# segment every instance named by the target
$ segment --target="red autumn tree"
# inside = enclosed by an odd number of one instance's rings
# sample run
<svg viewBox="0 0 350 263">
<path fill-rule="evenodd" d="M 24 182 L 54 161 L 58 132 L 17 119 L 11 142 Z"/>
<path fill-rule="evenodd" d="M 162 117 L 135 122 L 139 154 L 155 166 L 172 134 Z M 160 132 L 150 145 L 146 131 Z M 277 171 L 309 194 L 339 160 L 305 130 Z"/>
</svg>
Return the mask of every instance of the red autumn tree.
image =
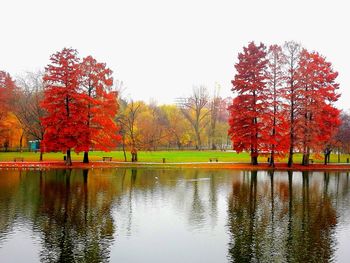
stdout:
<svg viewBox="0 0 350 263">
<path fill-rule="evenodd" d="M 297 75 L 299 90 L 299 99 L 300 113 L 297 125 L 301 128 L 297 130 L 300 132 L 299 136 L 301 139 L 299 147 L 303 154 L 302 165 L 308 165 L 311 151 L 315 152 L 319 152 L 323 150 L 324 145 L 327 141 L 330 134 L 327 134 L 325 129 L 322 129 L 323 123 L 326 117 L 334 115 L 332 105 L 339 97 L 336 91 L 340 87 L 335 81 L 338 73 L 333 70 L 331 63 L 327 62 L 324 57 L 315 52 L 311 53 L 304 49 L 301 53 Z M 332 133 L 330 129 L 328 133 Z"/>
<path fill-rule="evenodd" d="M 84 95 L 85 105 L 83 111 L 86 116 L 86 120 L 85 141 L 76 148 L 83 151 L 84 151 L 84 163 L 89 163 L 88 152 L 91 147 L 92 148 L 107 151 L 115 147 L 120 138 L 117 134 L 118 130 L 117 126 L 114 121 L 118 109 L 117 98 L 117 93 L 111 90 L 113 84 L 112 71 L 103 63 L 98 63 L 93 57 L 89 56 L 84 58 L 80 66 L 81 72 L 80 87 Z"/>
<path fill-rule="evenodd" d="M 0 118 L 9 111 L 11 103 L 12 102 L 15 89 L 16 86 L 9 73 L 8 73 L 4 71 L 0 71 Z"/>
<path fill-rule="evenodd" d="M 234 149 L 238 152 L 249 151 L 251 156 L 251 165 L 258 165 L 258 156 L 261 151 L 266 149 L 268 135 L 270 131 L 266 127 L 267 99 L 266 75 L 265 72 L 267 63 L 266 56 L 266 47 L 261 43 L 258 47 L 252 41 L 247 47 L 244 47 L 243 52 L 238 55 L 238 62 L 235 66 L 237 72 L 232 82 L 233 86 L 232 91 L 238 95 L 233 99 L 233 104 L 229 107 L 230 115 L 229 123 L 230 127 L 228 132 L 233 144 Z"/>
<path fill-rule="evenodd" d="M 41 106 L 47 111 L 47 116 L 42 119 L 45 130 L 44 138 L 41 145 L 44 151 L 62 151 L 67 153 L 66 164 L 71 166 L 71 149 L 79 150 L 78 146 L 87 141 L 86 137 L 86 126 L 87 116 L 83 110 L 86 106 L 86 102 L 83 98 L 84 95 L 79 90 L 80 65 L 76 50 L 68 48 L 64 48 L 63 50 L 52 55 L 50 59 L 51 63 L 46 67 L 46 71 L 44 77 L 44 98 Z"/>
<path fill-rule="evenodd" d="M 267 126 L 270 130 L 269 138 L 268 139 L 270 156 L 269 161 L 269 166 L 275 166 L 275 156 L 282 157 L 289 150 L 288 137 L 288 129 L 287 106 L 283 100 L 283 88 L 285 84 L 286 76 L 284 69 L 287 61 L 281 47 L 277 45 L 271 45 L 268 51 L 267 57 L 268 61 L 266 75 L 267 79 L 268 99 L 269 108 L 268 113 Z"/>
</svg>

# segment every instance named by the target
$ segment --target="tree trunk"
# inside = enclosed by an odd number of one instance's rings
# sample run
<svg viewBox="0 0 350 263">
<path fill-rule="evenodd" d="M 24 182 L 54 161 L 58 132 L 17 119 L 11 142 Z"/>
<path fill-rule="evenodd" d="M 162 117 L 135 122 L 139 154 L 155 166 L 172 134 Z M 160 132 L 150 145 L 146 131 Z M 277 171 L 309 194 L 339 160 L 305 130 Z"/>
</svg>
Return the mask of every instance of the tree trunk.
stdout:
<svg viewBox="0 0 350 263">
<path fill-rule="evenodd" d="M 4 144 L 5 152 L 8 152 L 9 143 L 7 139 L 6 140 Z"/>
<path fill-rule="evenodd" d="M 327 165 L 330 161 L 330 155 L 332 151 L 333 150 L 328 150 L 326 149 L 324 153 L 324 164 Z"/>
<path fill-rule="evenodd" d="M 177 144 L 178 150 L 182 150 L 182 147 L 181 142 L 178 141 Z"/>
<path fill-rule="evenodd" d="M 123 148 L 124 161 L 127 162 L 127 158 L 125 149 L 125 145 L 123 141 L 122 150 Z"/>
<path fill-rule="evenodd" d="M 72 164 L 71 155 L 71 151 L 69 148 L 66 153 L 67 154 L 66 157 L 66 164 L 67 166 L 71 166 Z"/>
<path fill-rule="evenodd" d="M 294 155 L 293 151 L 293 147 L 291 146 L 290 148 L 288 160 L 288 167 L 292 167 L 293 163 L 293 153 Z"/>
<path fill-rule="evenodd" d="M 137 152 L 135 149 L 131 151 L 131 157 L 132 155 L 131 161 L 133 162 L 137 162 L 138 161 Z"/>
<path fill-rule="evenodd" d="M 43 153 L 44 152 L 40 151 L 40 155 L 39 159 L 40 157 L 39 161 L 43 161 Z"/>
<path fill-rule="evenodd" d="M 84 154 L 83 163 L 89 163 L 89 160 L 88 151 L 85 151 Z"/>
<path fill-rule="evenodd" d="M 24 133 L 22 133 L 20 139 L 20 150 L 19 148 L 20 152 L 22 152 L 23 145 L 23 141 Z"/>
<path fill-rule="evenodd" d="M 291 121 L 290 128 L 290 145 L 289 152 L 288 163 L 288 167 L 292 167 L 293 163 L 294 145 L 294 100 L 292 99 L 291 106 L 291 110 L 290 123 Z M 292 89 L 292 96 L 293 98 L 293 87 Z"/>
<path fill-rule="evenodd" d="M 275 167 L 274 157 L 275 153 L 274 155 L 274 149 L 271 153 L 270 159 L 269 166 L 274 167 Z"/>
<path fill-rule="evenodd" d="M 274 163 L 275 157 L 274 159 L 275 155 L 275 144 L 272 144 L 272 146 L 270 158 L 269 166 L 274 167 L 275 167 L 275 161 Z M 273 129 L 272 134 L 275 139 L 276 136 L 276 128 L 275 130 L 276 124 L 276 119 L 274 116 Z M 276 114 L 276 109 L 273 111 L 275 111 L 274 114 Z"/>
<path fill-rule="evenodd" d="M 302 164 L 302 165 L 307 166 L 309 165 L 309 153 L 303 153 Z"/>
<path fill-rule="evenodd" d="M 251 164 L 254 165 L 258 165 L 258 157 L 253 154 L 251 154 Z"/>
<path fill-rule="evenodd" d="M 132 162 L 137 162 L 137 153 L 132 153 Z"/>
<path fill-rule="evenodd" d="M 201 148 L 201 140 L 199 131 L 196 131 L 197 143 L 197 148 L 200 152 Z"/>
</svg>

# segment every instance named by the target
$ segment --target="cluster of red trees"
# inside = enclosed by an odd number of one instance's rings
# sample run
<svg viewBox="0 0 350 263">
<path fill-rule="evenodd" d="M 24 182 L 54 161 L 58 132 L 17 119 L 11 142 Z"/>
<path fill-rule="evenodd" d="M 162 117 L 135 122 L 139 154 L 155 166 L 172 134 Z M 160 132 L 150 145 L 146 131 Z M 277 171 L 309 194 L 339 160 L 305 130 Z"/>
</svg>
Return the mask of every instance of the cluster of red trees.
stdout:
<svg viewBox="0 0 350 263">
<path fill-rule="evenodd" d="M 93 57 L 89 56 L 81 60 L 80 59 L 76 50 L 66 48 L 61 51 L 54 54 L 50 57 L 51 63 L 45 68 L 44 83 L 44 98 L 41 105 L 46 111 L 46 116 L 41 120 L 45 129 L 44 137 L 41 145 L 41 149 L 46 152 L 53 151 L 66 151 L 66 164 L 71 165 L 71 150 L 78 152 L 84 152 L 84 163 L 88 162 L 88 153 L 90 149 L 94 149 L 107 150 L 115 147 L 120 138 L 117 134 L 118 128 L 115 123 L 114 119 L 118 109 L 117 96 L 117 92 L 112 90 L 113 81 L 112 76 L 112 71 L 106 67 L 104 63 L 97 62 Z"/>
<path fill-rule="evenodd" d="M 340 122 L 340 111 L 333 106 L 334 102 L 341 96 L 336 92 L 339 86 L 336 82 L 337 73 L 333 69 L 331 64 L 323 56 L 316 52 L 310 52 L 294 42 L 288 42 L 282 47 L 274 44 L 268 48 L 263 44 L 257 45 L 252 41 L 238 56 L 238 62 L 235 66 L 237 72 L 232 82 L 233 86 L 232 90 L 236 95 L 230 108 L 229 134 L 233 142 L 234 148 L 237 152 L 246 151 L 250 152 L 252 165 L 257 165 L 259 154 L 269 155 L 270 166 L 275 166 L 275 159 L 288 154 L 288 166 L 292 166 L 294 151 L 303 153 L 302 165 L 309 165 L 310 153 L 327 153 L 327 147 L 331 145 Z"/>
<path fill-rule="evenodd" d="M 122 146 L 129 144 L 131 149 L 145 148 L 145 141 L 155 149 L 155 142 L 159 142 L 165 138 L 176 137 L 176 141 L 180 146 L 185 139 L 179 139 L 186 129 L 190 131 L 189 123 L 193 126 L 198 148 L 201 149 L 201 138 L 204 128 L 208 126 L 208 144 L 214 144 L 219 97 L 215 96 L 211 103 L 206 92 L 200 89 L 189 98 L 181 100 L 179 107 L 157 108 L 153 106 L 141 113 L 142 103 L 121 103 L 122 107 L 116 119 L 118 109 L 117 92 L 112 89 L 113 83 L 112 72 L 104 63 L 100 63 L 90 56 L 80 59 L 76 50 L 66 48 L 61 51 L 53 54 L 43 76 L 39 75 L 33 78 L 35 85 L 35 91 L 25 88 L 28 83 L 19 79 L 15 82 L 8 73 L 0 71 L 0 132 L 9 112 L 13 112 L 18 119 L 25 133 L 41 141 L 41 152 L 61 151 L 67 154 L 67 164 L 71 165 L 71 151 L 84 152 L 84 162 L 89 162 L 88 153 L 90 149 L 109 150 L 115 148 L 123 135 Z M 263 44 L 257 45 L 252 41 L 238 56 L 238 62 L 235 66 L 237 72 L 232 83 L 235 97 L 229 109 L 229 135 L 237 152 L 250 151 L 252 164 L 257 164 L 259 155 L 269 156 L 271 166 L 275 166 L 275 160 L 288 155 L 288 165 L 292 166 L 294 153 L 299 152 L 303 154 L 302 164 L 308 165 L 311 153 L 324 153 L 326 163 L 337 142 L 348 145 L 349 138 L 347 124 L 350 123 L 346 114 L 340 118 L 340 111 L 333 106 L 339 97 L 336 80 L 338 73 L 334 71 L 331 64 L 323 56 L 316 52 L 310 52 L 294 42 L 288 42 L 283 46 L 273 45 L 268 48 Z M 153 128 L 147 138 L 145 129 L 135 129 L 149 122 L 149 118 L 158 121 L 156 127 L 158 136 L 155 140 Z M 180 126 L 181 112 L 188 122 Z M 136 117 L 140 110 L 140 119 L 147 119 L 144 123 Z M 116 122 L 122 127 L 120 131 Z M 15 86 L 20 83 L 21 89 Z M 168 132 L 160 132 L 163 128 Z M 227 129 L 224 125 L 222 131 Z"/>
</svg>

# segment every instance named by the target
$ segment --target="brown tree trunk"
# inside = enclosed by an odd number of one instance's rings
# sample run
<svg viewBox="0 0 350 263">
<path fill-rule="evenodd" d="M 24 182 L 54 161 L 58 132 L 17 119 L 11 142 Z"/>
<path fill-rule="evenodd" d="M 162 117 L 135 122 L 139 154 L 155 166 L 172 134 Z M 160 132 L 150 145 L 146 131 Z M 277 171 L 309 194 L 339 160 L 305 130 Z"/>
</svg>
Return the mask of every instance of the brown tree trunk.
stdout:
<svg viewBox="0 0 350 263">
<path fill-rule="evenodd" d="M 126 163 L 127 159 L 125 148 L 125 144 L 123 141 L 122 148 L 123 150 L 124 160 Z"/>
<path fill-rule="evenodd" d="M 23 145 L 23 141 L 24 133 L 22 133 L 20 139 L 20 150 L 19 148 L 20 152 L 22 152 Z"/>
<path fill-rule="evenodd" d="M 290 148 L 288 160 L 288 167 L 292 167 L 293 163 L 293 156 L 294 152 L 293 151 L 293 147 L 291 146 Z"/>
<path fill-rule="evenodd" d="M 251 164 L 254 165 L 258 165 L 258 158 L 256 156 L 252 156 L 251 159 Z"/>
<path fill-rule="evenodd" d="M 275 160 L 274 156 L 275 154 L 274 153 L 274 149 L 271 153 L 269 162 L 269 166 L 274 167 L 275 167 L 275 163 L 274 158 Z"/>
<path fill-rule="evenodd" d="M 89 163 L 89 160 L 88 151 L 86 151 L 84 152 L 83 163 Z"/>
<path fill-rule="evenodd" d="M 131 161 L 133 162 L 137 162 L 138 161 L 137 152 L 137 151 L 134 147 L 131 151 L 131 157 L 132 155 Z"/>
<path fill-rule="evenodd" d="M 274 159 L 275 155 L 275 144 L 272 145 L 272 146 L 270 158 L 269 166 L 274 167 L 275 167 L 275 161 L 274 163 L 275 157 Z M 276 119 L 274 116 L 273 130 L 272 134 L 275 138 L 276 134 L 276 128 L 275 130 L 276 124 Z M 276 113 L 276 109 L 274 113 L 275 115 Z"/>
<path fill-rule="evenodd" d="M 197 150 L 201 150 L 201 143 L 200 132 L 197 130 L 196 130 L 197 144 L 196 146 Z"/>
<path fill-rule="evenodd" d="M 294 147 L 294 111 L 294 101 L 293 92 L 294 90 L 292 85 L 291 89 L 292 93 L 290 115 L 291 113 L 290 118 L 290 144 L 288 162 L 288 167 L 292 167 L 293 163 Z"/>
<path fill-rule="evenodd" d="M 138 157 L 137 159 L 137 153 L 132 153 L 132 162 L 137 162 Z"/>
<path fill-rule="evenodd" d="M 305 153 L 303 153 L 302 164 L 302 165 L 307 166 L 309 165 L 309 160 L 310 154 L 308 151 Z"/>
<path fill-rule="evenodd" d="M 66 153 L 67 154 L 66 157 L 66 164 L 67 166 L 71 166 L 72 164 L 71 155 L 71 151 L 69 148 Z"/>
<path fill-rule="evenodd" d="M 258 165 L 258 157 L 255 153 L 255 152 L 252 151 L 251 154 L 251 165 Z"/>
<path fill-rule="evenodd" d="M 326 149 L 324 153 L 324 164 L 327 165 L 330 161 L 330 155 L 332 151 L 333 150 Z"/>
</svg>

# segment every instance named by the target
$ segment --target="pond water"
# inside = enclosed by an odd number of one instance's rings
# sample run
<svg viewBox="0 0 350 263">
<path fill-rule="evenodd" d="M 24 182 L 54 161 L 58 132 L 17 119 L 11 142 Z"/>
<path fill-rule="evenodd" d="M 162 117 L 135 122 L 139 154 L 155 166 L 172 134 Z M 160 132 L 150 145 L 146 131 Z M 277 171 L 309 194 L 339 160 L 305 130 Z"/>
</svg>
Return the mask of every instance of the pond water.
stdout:
<svg viewBox="0 0 350 263">
<path fill-rule="evenodd" d="M 349 173 L 319 172 L 276 172 L 272 174 L 264 171 L 254 172 L 226 170 L 179 169 L 103 169 L 38 171 L 0 170 L 0 262 L 202 262 L 350 262 L 350 192 Z"/>
</svg>

